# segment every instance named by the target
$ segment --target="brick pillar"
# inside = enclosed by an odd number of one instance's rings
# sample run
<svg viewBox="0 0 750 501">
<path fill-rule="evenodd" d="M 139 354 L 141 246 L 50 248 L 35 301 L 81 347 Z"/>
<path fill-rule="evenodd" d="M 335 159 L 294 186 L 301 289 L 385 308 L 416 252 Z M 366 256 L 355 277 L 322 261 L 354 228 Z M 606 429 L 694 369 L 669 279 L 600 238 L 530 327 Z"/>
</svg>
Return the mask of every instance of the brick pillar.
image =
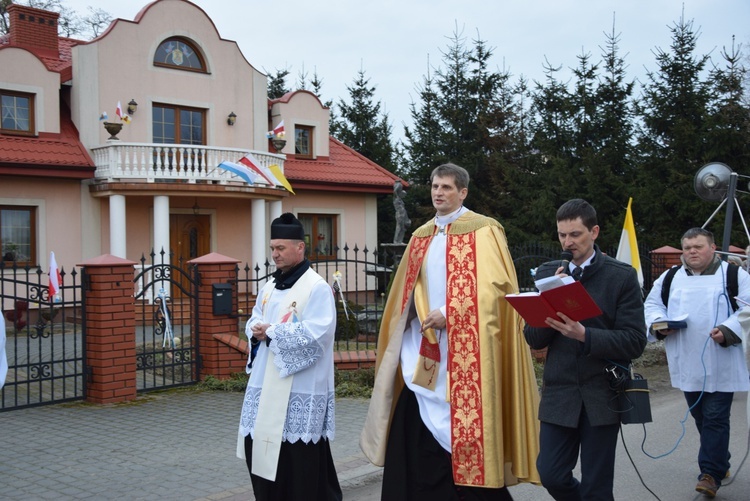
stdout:
<svg viewBox="0 0 750 501">
<path fill-rule="evenodd" d="M 235 338 L 239 342 L 238 331 L 238 323 L 235 310 L 232 315 L 213 315 L 213 284 L 232 284 L 233 305 L 236 303 L 237 286 L 236 281 L 237 277 L 236 270 L 239 260 L 215 253 L 210 253 L 189 262 L 197 266 L 200 274 L 200 285 L 198 289 L 199 312 L 197 312 L 199 320 L 199 334 L 198 338 L 201 361 L 200 379 L 203 380 L 208 374 L 220 379 L 228 379 L 231 374 L 244 371 L 247 358 L 246 353 L 238 348 L 241 343 L 225 343 L 219 339 Z"/>
<path fill-rule="evenodd" d="M 85 303 L 86 319 L 86 362 L 89 369 L 86 397 L 87 401 L 101 404 L 116 403 L 135 399 L 137 395 L 136 378 L 135 324 L 134 301 L 134 262 L 107 254 L 79 264 L 84 270 L 87 278 Z"/>
</svg>

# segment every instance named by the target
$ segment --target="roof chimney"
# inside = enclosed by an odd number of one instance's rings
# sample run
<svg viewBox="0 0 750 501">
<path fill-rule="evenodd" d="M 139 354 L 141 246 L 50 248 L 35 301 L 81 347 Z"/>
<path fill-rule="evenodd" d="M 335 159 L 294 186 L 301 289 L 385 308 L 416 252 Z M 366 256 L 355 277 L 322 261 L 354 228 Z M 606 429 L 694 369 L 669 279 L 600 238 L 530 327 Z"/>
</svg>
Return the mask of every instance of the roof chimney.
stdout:
<svg viewBox="0 0 750 501">
<path fill-rule="evenodd" d="M 58 38 L 58 23 L 59 13 L 47 11 L 17 4 L 10 4 L 7 8 L 9 16 L 9 25 L 10 45 L 32 49 L 39 49 L 51 51 L 57 56 L 59 51 Z"/>
</svg>

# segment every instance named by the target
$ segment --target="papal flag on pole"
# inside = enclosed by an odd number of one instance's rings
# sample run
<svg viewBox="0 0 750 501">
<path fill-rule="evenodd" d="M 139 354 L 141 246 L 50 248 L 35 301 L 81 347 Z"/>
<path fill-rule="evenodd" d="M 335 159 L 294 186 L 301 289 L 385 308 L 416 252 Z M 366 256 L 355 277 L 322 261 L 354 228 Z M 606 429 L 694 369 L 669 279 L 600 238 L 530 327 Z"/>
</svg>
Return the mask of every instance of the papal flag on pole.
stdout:
<svg viewBox="0 0 750 501">
<path fill-rule="evenodd" d="M 59 294 L 62 280 L 61 276 L 55 257 L 54 252 L 50 252 L 49 280 L 49 295 L 50 301 L 59 301 Z"/>
<path fill-rule="evenodd" d="M 637 243 L 634 222 L 631 209 L 632 197 L 629 200 L 626 212 L 624 224 L 617 252 L 616 259 L 629 264 L 636 269 L 639 282 L 642 288 L 644 281 L 643 276 Z"/>
</svg>

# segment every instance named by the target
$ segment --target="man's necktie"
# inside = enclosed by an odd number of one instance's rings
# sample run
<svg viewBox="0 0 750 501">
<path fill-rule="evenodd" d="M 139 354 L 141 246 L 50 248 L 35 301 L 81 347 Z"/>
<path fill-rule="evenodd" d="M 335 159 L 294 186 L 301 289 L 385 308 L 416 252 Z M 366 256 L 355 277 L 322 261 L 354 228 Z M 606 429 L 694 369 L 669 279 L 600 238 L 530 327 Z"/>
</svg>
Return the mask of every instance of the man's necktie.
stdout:
<svg viewBox="0 0 750 501">
<path fill-rule="evenodd" d="M 582 269 L 580 266 L 576 266 L 572 272 L 571 276 L 577 281 L 580 280 L 582 273 Z"/>
</svg>

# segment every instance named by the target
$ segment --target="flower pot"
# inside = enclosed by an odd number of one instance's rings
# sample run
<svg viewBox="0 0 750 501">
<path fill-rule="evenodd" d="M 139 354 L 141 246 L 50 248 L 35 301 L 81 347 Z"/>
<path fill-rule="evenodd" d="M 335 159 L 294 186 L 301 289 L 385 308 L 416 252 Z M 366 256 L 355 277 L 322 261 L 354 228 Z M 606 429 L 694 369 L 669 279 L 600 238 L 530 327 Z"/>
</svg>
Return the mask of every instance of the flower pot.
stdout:
<svg viewBox="0 0 750 501">
<path fill-rule="evenodd" d="M 123 125 L 122 123 L 114 122 L 104 122 L 104 127 L 110 135 L 109 140 L 120 140 L 116 136 L 121 130 Z"/>
</svg>

